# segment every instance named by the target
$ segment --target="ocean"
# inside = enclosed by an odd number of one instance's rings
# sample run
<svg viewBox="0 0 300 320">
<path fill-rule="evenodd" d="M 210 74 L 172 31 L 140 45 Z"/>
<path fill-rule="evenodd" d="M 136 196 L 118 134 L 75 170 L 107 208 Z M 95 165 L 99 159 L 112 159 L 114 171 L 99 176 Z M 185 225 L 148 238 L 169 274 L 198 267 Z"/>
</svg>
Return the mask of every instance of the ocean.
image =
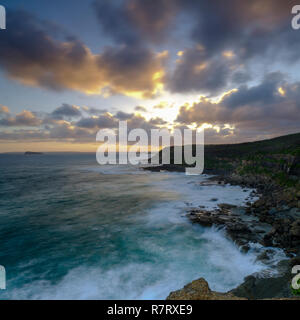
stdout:
<svg viewBox="0 0 300 320">
<path fill-rule="evenodd" d="M 216 207 L 218 203 L 242 204 L 251 193 L 251 189 L 243 190 L 238 186 L 202 186 L 198 184 L 208 176 L 188 176 L 183 173 L 155 173 L 144 171 L 139 166 L 119 165 L 98 165 L 94 154 L 60 154 L 51 153 L 42 155 L 0 154 L 0 264 L 6 268 L 6 290 L 0 290 L 0 299 L 165 299 L 171 291 L 179 289 L 191 281 L 203 277 L 208 281 L 211 289 L 224 292 L 233 288 L 243 281 L 243 277 L 266 268 L 261 262 L 257 262 L 254 250 L 244 253 L 220 230 L 202 227 L 191 223 L 184 214 L 189 207 L 204 206 L 208 209 Z"/>
</svg>

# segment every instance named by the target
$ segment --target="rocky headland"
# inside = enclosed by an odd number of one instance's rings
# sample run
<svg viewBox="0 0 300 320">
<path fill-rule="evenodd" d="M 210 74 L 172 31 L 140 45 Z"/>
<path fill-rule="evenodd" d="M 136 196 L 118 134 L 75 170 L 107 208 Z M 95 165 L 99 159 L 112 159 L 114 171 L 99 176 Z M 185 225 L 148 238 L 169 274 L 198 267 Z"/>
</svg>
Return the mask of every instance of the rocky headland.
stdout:
<svg viewBox="0 0 300 320">
<path fill-rule="evenodd" d="M 170 294 L 168 299 L 235 299 L 239 298 L 256 299 L 279 298 L 294 298 L 291 288 L 291 269 L 293 265 L 300 263 L 300 133 L 273 139 L 248 143 L 228 145 L 211 145 L 205 146 L 205 166 L 204 173 L 213 175 L 208 182 L 203 182 L 207 185 L 238 185 L 244 188 L 251 188 L 256 191 L 252 194 L 259 199 L 239 207 L 228 204 L 219 204 L 217 209 L 210 211 L 200 208 L 192 208 L 187 213 L 188 218 L 193 222 L 208 227 L 214 226 L 224 229 L 229 237 L 245 252 L 249 250 L 251 245 L 257 243 L 266 249 L 261 251 L 257 258 L 267 264 L 273 254 L 272 249 L 280 248 L 286 253 L 286 258 L 275 266 L 272 266 L 272 272 L 263 272 L 259 274 L 249 275 L 239 287 L 226 294 L 211 291 L 204 279 L 196 280 L 181 289 Z M 180 166 L 172 164 L 146 168 L 152 171 L 185 171 L 185 165 Z"/>
</svg>

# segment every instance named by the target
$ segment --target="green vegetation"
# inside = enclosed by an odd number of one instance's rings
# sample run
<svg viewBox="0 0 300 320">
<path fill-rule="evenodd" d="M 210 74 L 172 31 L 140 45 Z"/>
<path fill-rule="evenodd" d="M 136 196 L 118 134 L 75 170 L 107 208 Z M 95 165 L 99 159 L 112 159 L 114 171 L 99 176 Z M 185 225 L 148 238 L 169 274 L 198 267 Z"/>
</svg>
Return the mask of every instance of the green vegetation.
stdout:
<svg viewBox="0 0 300 320">
<path fill-rule="evenodd" d="M 297 133 L 267 140 L 238 144 L 216 145 L 205 145 L 205 173 L 222 174 L 237 174 L 243 176 L 256 176 L 265 177 L 269 179 L 282 187 L 300 189 L 300 133 Z M 171 146 L 171 164 L 172 162 L 174 149 Z"/>
</svg>

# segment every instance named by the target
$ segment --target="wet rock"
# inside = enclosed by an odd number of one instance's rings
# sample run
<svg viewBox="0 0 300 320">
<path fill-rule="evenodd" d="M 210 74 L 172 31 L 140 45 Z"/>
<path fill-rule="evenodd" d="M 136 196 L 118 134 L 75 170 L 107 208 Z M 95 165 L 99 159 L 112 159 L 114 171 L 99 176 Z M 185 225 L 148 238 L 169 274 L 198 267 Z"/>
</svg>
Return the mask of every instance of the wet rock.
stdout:
<svg viewBox="0 0 300 320">
<path fill-rule="evenodd" d="M 192 222 L 197 223 L 203 226 L 208 227 L 215 225 L 224 228 L 228 236 L 240 246 L 246 245 L 250 242 L 258 242 L 262 240 L 265 233 L 269 231 L 270 228 L 267 228 L 258 223 L 257 218 L 253 217 L 249 218 L 248 216 L 244 214 L 244 209 L 232 205 L 224 204 L 219 204 L 220 209 L 215 209 L 214 211 L 200 210 L 191 210 L 189 214 L 187 215 Z"/>
<path fill-rule="evenodd" d="M 237 206 L 235 205 L 223 203 L 219 204 L 218 203 L 218 207 L 222 210 L 231 210 L 229 209 L 237 208 Z"/>
<path fill-rule="evenodd" d="M 247 253 L 250 249 L 250 247 L 247 243 L 245 246 L 244 244 L 241 248 L 241 251 L 245 253 Z"/>
<path fill-rule="evenodd" d="M 274 215 L 277 211 L 276 208 L 272 207 L 269 211 L 268 213 L 272 215 L 273 213 Z"/>
<path fill-rule="evenodd" d="M 258 299 L 281 298 L 292 298 L 294 297 L 290 288 L 291 280 L 292 276 L 291 272 L 290 261 L 289 260 L 285 260 L 278 263 L 277 267 L 278 273 L 276 276 L 272 277 L 261 276 L 260 274 L 252 275 L 245 278 L 243 283 L 236 288 L 230 291 L 233 294 L 237 296 L 242 297 L 249 299 Z"/>
<path fill-rule="evenodd" d="M 292 223 L 290 231 L 290 235 L 293 237 L 300 238 L 300 219 L 296 220 L 296 221 Z"/>
<path fill-rule="evenodd" d="M 256 261 L 260 261 L 264 263 L 267 263 L 269 259 L 269 256 L 267 250 L 264 251 L 260 254 L 257 256 Z"/>
<path fill-rule="evenodd" d="M 266 234 L 263 238 L 261 242 L 260 243 L 264 246 L 268 247 L 273 245 L 272 236 L 270 234 Z"/>
<path fill-rule="evenodd" d="M 230 293 L 220 293 L 212 291 L 209 287 L 208 282 L 203 278 L 193 281 L 185 286 L 181 289 L 170 293 L 166 300 L 247 300 L 244 298 L 239 298 Z"/>
</svg>

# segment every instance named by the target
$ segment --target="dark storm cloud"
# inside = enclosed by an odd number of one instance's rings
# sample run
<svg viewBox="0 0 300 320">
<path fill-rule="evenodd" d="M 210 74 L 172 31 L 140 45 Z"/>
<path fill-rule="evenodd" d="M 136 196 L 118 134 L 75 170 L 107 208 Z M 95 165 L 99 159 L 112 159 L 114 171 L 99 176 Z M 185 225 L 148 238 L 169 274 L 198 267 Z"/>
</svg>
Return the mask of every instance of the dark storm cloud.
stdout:
<svg viewBox="0 0 300 320">
<path fill-rule="evenodd" d="M 95 138 L 95 132 L 88 130 L 84 128 L 74 127 L 66 123 L 61 124 L 51 128 L 48 133 L 48 139 L 57 140 L 61 141 L 66 139 L 70 140 L 70 139 L 77 142 L 87 141 L 93 141 Z"/>
<path fill-rule="evenodd" d="M 132 113 L 128 113 L 120 111 L 116 113 L 115 117 L 120 120 L 122 121 L 123 120 L 127 120 L 133 117 L 135 115 Z"/>
<path fill-rule="evenodd" d="M 17 80 L 26 85 L 43 87 L 48 89 L 59 90 L 67 89 L 80 91 L 89 94 L 99 94 L 106 92 L 117 94 L 136 94 L 149 97 L 155 94 L 157 85 L 161 80 L 157 78 L 154 79 L 154 75 L 163 71 L 163 57 L 144 47 L 133 47 L 126 45 L 105 48 L 103 53 L 93 54 L 88 47 L 74 37 L 67 35 L 64 40 L 60 41 L 49 34 L 46 23 L 24 12 L 17 12 L 11 11 L 8 17 L 8 28 L 1 33 L 0 42 L 0 66 L 10 78 Z"/>
<path fill-rule="evenodd" d="M 94 6 L 100 23 L 105 31 L 118 43 L 129 44 L 134 47 L 156 42 L 162 39 L 169 39 L 162 36 L 176 33 L 176 30 L 186 28 L 186 37 L 194 41 L 195 46 L 188 49 L 186 54 L 181 63 L 175 66 L 175 71 L 166 76 L 167 88 L 174 92 L 180 92 L 201 91 L 213 94 L 231 84 L 239 84 L 249 81 L 251 75 L 243 70 L 233 69 L 227 61 L 221 61 L 220 57 L 223 51 L 230 50 L 235 54 L 236 62 L 246 68 L 248 64 L 258 59 L 260 61 L 265 60 L 266 65 L 270 65 L 277 60 L 283 63 L 293 62 L 299 59 L 298 53 L 300 49 L 299 34 L 291 28 L 291 9 L 293 5 L 297 4 L 297 0 L 242 0 L 213 0 L 196 1 L 192 0 L 163 0 L 159 1 L 143 0 L 126 0 L 117 2 L 101 0 L 96 0 Z M 200 72 L 195 72 L 197 65 L 202 62 L 208 62 L 208 67 Z M 201 45 L 205 51 L 205 58 L 199 56 L 196 46 Z M 181 25 L 178 16 L 186 16 L 187 26 Z"/>
<path fill-rule="evenodd" d="M 81 114 L 79 107 L 64 103 L 61 107 L 57 108 L 51 113 L 42 112 L 38 113 L 25 110 L 15 115 L 8 112 L 10 110 L 6 107 L 2 109 L 5 111 L 1 114 L 0 123 L 0 127 L 8 127 L 7 131 L 3 130 L 0 134 L 0 141 L 22 140 L 43 141 L 58 141 L 81 142 L 94 142 L 98 129 L 113 129 L 117 132 L 120 121 L 127 121 L 128 130 L 139 128 L 144 129 L 148 131 L 152 129 L 159 128 L 165 125 L 167 122 L 160 118 L 152 118 L 148 120 L 140 115 L 118 111 L 114 115 L 107 112 L 97 116 L 85 117 Z M 80 116 L 78 121 L 73 119 Z M 17 127 L 25 127 L 21 130 Z"/>
<path fill-rule="evenodd" d="M 293 5 L 297 4 L 297 0 L 289 0 L 285 1 L 277 0 L 242 0 L 227 0 L 201 1 L 183 0 L 179 2 L 195 19 L 195 23 L 192 29 L 192 37 L 197 43 L 201 43 L 207 50 L 211 54 L 224 49 L 235 48 L 241 50 L 243 55 L 248 56 L 264 51 L 268 46 L 273 45 L 270 40 L 274 40 L 274 34 L 280 32 L 284 29 L 291 33 L 293 33 L 290 23 L 291 19 L 291 9 Z"/>
<path fill-rule="evenodd" d="M 42 122 L 35 114 L 29 111 L 25 110 L 20 113 L 14 116 L 10 116 L 0 119 L 0 126 L 5 126 L 9 127 L 16 126 L 14 127 L 21 126 L 39 126 Z"/>
<path fill-rule="evenodd" d="M 83 43 L 75 37 L 63 32 L 53 32 L 48 23 L 24 12 L 11 10 L 7 18 L 8 29 L 1 31 L 0 44 L 0 66 L 9 77 L 31 86 L 37 86 L 55 90 L 75 90 L 90 94 L 122 94 L 145 98 L 151 98 L 157 95 L 158 88 L 165 84 L 165 88 L 180 93 L 195 91 L 214 94 L 233 84 L 247 82 L 250 75 L 246 72 L 249 61 L 266 59 L 266 66 L 278 60 L 282 63 L 299 59 L 300 42 L 298 33 L 291 28 L 291 7 L 294 1 L 268 0 L 263 1 L 253 0 L 240 1 L 236 0 L 221 1 L 163 0 L 158 1 L 142 0 L 129 0 L 117 1 L 95 0 L 93 6 L 104 31 L 116 41 L 115 46 L 106 47 L 96 55 Z M 181 57 L 181 62 L 170 68 L 168 75 L 164 76 L 166 69 L 165 61 L 166 57 L 153 52 L 150 45 L 177 35 L 178 30 L 184 31 L 186 39 L 194 41 L 194 45 L 185 50 L 185 55 Z M 222 55 L 225 50 L 233 51 L 234 60 L 227 59 Z M 182 25 L 178 17 L 187 16 L 188 26 Z M 201 54 L 198 49 L 200 46 L 204 49 Z M 183 39 L 181 33 L 177 43 Z M 55 36 L 60 33 L 60 40 Z"/>
<path fill-rule="evenodd" d="M 75 117 L 79 117 L 81 116 L 81 112 L 79 107 L 72 105 L 66 104 L 64 104 L 60 107 L 59 107 L 52 112 L 51 115 L 53 118 L 58 119 L 71 118 Z"/>
<path fill-rule="evenodd" d="M 165 32 L 170 31 L 170 25 L 175 21 L 178 28 L 180 22 L 175 19 L 179 15 L 188 15 L 191 32 L 189 35 L 195 42 L 203 45 L 210 54 L 232 47 L 238 48 L 243 51 L 243 55 L 248 56 L 266 50 L 270 46 L 275 34 L 283 36 L 283 29 L 293 34 L 290 23 L 291 19 L 291 9 L 293 5 L 297 4 L 297 0 L 242 0 L 213 0 L 204 0 L 200 1 L 190 0 L 162 0 L 158 1 L 148 0 L 120 0 L 116 1 L 102 0 L 94 0 L 94 7 L 100 23 L 105 31 L 119 43 L 129 43 L 133 44 L 139 42 L 159 39 Z"/>
<path fill-rule="evenodd" d="M 299 93 L 300 83 L 290 83 L 286 82 L 280 73 L 267 74 L 259 85 L 250 87 L 242 86 L 237 90 L 225 95 L 222 100 L 215 104 L 211 100 L 204 98 L 190 106 L 182 106 L 176 120 L 182 124 L 190 124 L 195 122 L 199 124 L 204 123 L 209 123 L 217 125 L 228 124 L 235 126 L 239 129 L 245 129 L 260 132 L 270 132 L 277 129 L 279 133 L 286 129 L 293 130 L 299 129 L 300 117 L 300 112 Z"/>
<path fill-rule="evenodd" d="M 111 115 L 108 113 L 98 117 L 84 118 L 83 118 L 76 123 L 77 128 L 78 127 L 87 128 L 93 129 L 91 128 L 116 128 L 118 124 L 117 119 L 116 119 Z"/>
<path fill-rule="evenodd" d="M 135 111 L 144 112 L 145 112 L 145 113 L 149 111 L 145 108 L 147 107 L 140 106 L 136 106 L 135 109 Z"/>
<path fill-rule="evenodd" d="M 182 92 L 199 91 L 213 94 L 231 85 L 245 83 L 252 78 L 247 67 L 256 62 L 264 63 L 266 67 L 278 62 L 284 64 L 297 61 L 300 55 L 296 54 L 300 49 L 299 34 L 291 28 L 291 9 L 295 1 L 274 1 L 269 0 L 263 1 L 254 0 L 239 1 L 235 0 L 223 1 L 187 1 L 180 3 L 197 21 L 193 26 L 191 37 L 198 44 L 193 47 L 185 50 L 183 55 L 175 67 L 175 71 L 168 76 L 168 86 L 172 92 Z M 195 72 L 197 65 L 207 63 L 207 67 L 200 72 Z M 231 52 L 232 57 L 226 56 L 226 52 Z M 198 51 L 199 45 L 203 51 Z"/>
<path fill-rule="evenodd" d="M 229 77 L 231 73 L 232 62 L 221 55 L 217 57 L 209 57 L 205 49 L 199 45 L 193 48 L 185 50 L 183 55 L 177 61 L 175 71 L 168 77 L 168 86 L 170 90 L 174 92 L 201 91 L 205 93 L 215 93 L 226 86 Z"/>
<path fill-rule="evenodd" d="M 136 30 L 132 24 L 131 25 L 129 14 L 126 9 L 125 5 L 125 1 L 121 0 L 112 1 L 104 0 L 100 0 L 93 3 L 98 19 L 104 31 L 119 43 L 134 44 L 139 42 L 138 35 Z"/>
<path fill-rule="evenodd" d="M 162 126 L 167 124 L 167 121 L 164 120 L 158 117 L 154 118 L 153 118 L 149 120 L 149 124 L 155 126 Z"/>
<path fill-rule="evenodd" d="M 140 128 L 147 130 L 153 129 L 158 127 L 157 126 L 165 125 L 167 122 L 160 118 L 152 118 L 148 120 L 141 116 L 142 115 L 137 115 L 120 111 L 119 111 L 114 115 L 109 113 L 102 115 L 98 117 L 84 118 L 73 124 L 73 126 L 84 128 L 93 129 L 117 129 L 119 126 L 119 121 L 127 121 L 127 125 L 129 129 L 133 129 Z"/>
<path fill-rule="evenodd" d="M 233 84 L 240 84 L 245 83 L 251 80 L 252 78 L 249 72 L 241 71 L 237 71 L 232 74 L 232 80 Z"/>
<path fill-rule="evenodd" d="M 250 88 L 245 85 L 239 87 L 238 91 L 228 95 L 223 99 L 223 104 L 230 108 L 234 108 L 243 106 L 248 105 L 255 105 L 266 106 L 270 104 L 278 103 L 282 102 L 283 98 L 278 94 L 278 89 L 280 85 L 284 84 L 284 77 L 280 72 L 275 72 L 266 75 L 262 82 L 258 85 L 250 87 Z"/>
<path fill-rule="evenodd" d="M 148 40 L 155 42 L 161 41 L 164 37 L 169 28 L 171 23 L 176 15 L 178 9 L 177 0 L 162 0 L 158 1 L 148 0 L 118 0 L 114 1 L 106 0 L 95 0 L 93 4 L 99 21 L 104 31 L 114 39 L 118 43 L 133 45 L 139 44 Z"/>
<path fill-rule="evenodd" d="M 140 46 L 135 46 L 123 45 L 119 47 L 109 47 L 104 50 L 99 60 L 99 68 L 108 70 L 106 78 L 113 84 L 112 91 L 123 92 L 121 91 L 136 92 L 141 92 L 144 97 L 152 97 L 156 89 L 157 84 L 163 81 L 164 67 L 163 69 L 164 62 L 167 57 L 167 54 L 155 54 L 147 48 Z M 161 76 L 154 78 L 158 73 Z"/>
<path fill-rule="evenodd" d="M 98 115 L 103 114 L 108 112 L 108 110 L 106 109 L 99 109 L 91 107 L 84 106 L 83 108 L 82 106 L 83 112 L 84 110 L 87 114 L 92 115 Z"/>
</svg>

